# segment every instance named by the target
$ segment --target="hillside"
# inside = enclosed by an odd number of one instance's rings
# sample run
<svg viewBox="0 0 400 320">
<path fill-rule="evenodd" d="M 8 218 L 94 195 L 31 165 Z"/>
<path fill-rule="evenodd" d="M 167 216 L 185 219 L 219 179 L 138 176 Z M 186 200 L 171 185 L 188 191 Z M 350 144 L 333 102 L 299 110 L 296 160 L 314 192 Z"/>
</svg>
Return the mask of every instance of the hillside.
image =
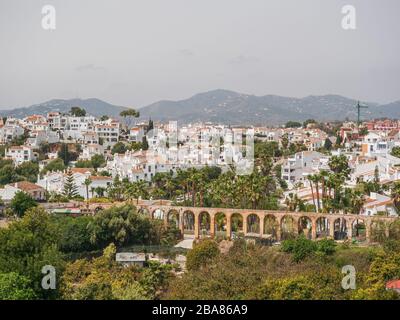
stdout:
<svg viewBox="0 0 400 320">
<path fill-rule="evenodd" d="M 320 121 L 341 120 L 349 119 L 354 121 L 357 117 L 356 100 L 337 95 L 309 96 L 302 98 L 295 98 L 272 95 L 259 96 L 243 94 L 232 91 L 220 89 L 197 94 L 187 99 L 176 101 L 163 100 L 144 107 L 140 108 L 141 119 L 146 120 L 150 119 L 162 121 L 176 120 L 180 123 L 197 122 L 197 121 L 234 124 L 275 125 L 282 124 L 290 120 L 301 121 L 312 118 Z M 0 110 L 0 116 L 12 116 L 20 118 L 33 114 L 45 114 L 50 111 L 68 112 L 72 106 L 79 106 L 85 108 L 87 113 L 96 116 L 108 115 L 116 118 L 125 107 L 113 105 L 98 99 L 87 99 L 53 100 L 28 107 L 9 110 Z M 368 102 L 363 102 L 370 107 L 362 110 L 362 119 L 381 118 L 385 117 L 394 118 L 400 118 L 400 100 L 389 104 L 384 105 Z"/>
<path fill-rule="evenodd" d="M 243 94 L 225 90 L 216 90 L 199 94 L 188 99 L 177 101 L 161 101 L 140 109 L 142 119 L 151 118 L 155 120 L 167 121 L 172 120 L 178 120 L 179 122 L 208 121 L 235 124 L 281 124 L 291 120 L 302 121 L 312 118 L 320 121 L 356 119 L 357 111 L 355 107 L 358 101 L 337 95 L 311 96 L 303 98 L 294 98 L 271 95 L 259 96 Z M 388 105 L 380 106 L 375 103 L 363 102 L 370 107 L 362 110 L 362 119 L 385 117 L 400 118 L 400 101 Z"/>
<path fill-rule="evenodd" d="M 126 108 L 124 107 L 113 105 L 98 99 L 92 98 L 88 99 L 71 99 L 67 100 L 57 99 L 51 100 L 43 103 L 37 104 L 27 107 L 18 108 L 9 110 L 0 110 L 0 115 L 4 117 L 7 116 L 11 116 L 19 118 L 22 118 L 29 115 L 36 114 L 44 115 L 52 111 L 58 111 L 62 113 L 66 113 L 70 111 L 71 107 L 78 106 L 84 108 L 88 114 L 100 117 L 100 116 L 105 115 L 113 116 L 114 117 L 118 116 L 120 112 Z"/>
</svg>

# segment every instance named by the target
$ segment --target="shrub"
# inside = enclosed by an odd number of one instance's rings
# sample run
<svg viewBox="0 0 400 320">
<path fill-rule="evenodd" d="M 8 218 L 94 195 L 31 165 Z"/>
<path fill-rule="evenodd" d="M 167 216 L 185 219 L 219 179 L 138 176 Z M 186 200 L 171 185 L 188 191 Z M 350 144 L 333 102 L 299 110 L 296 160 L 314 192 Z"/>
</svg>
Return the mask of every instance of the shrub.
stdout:
<svg viewBox="0 0 400 320">
<path fill-rule="evenodd" d="M 197 270 L 204 266 L 211 261 L 211 260 L 219 255 L 219 250 L 218 245 L 215 241 L 211 240 L 204 240 L 197 244 L 192 250 L 188 252 L 187 257 L 186 266 L 188 270 Z"/>
</svg>

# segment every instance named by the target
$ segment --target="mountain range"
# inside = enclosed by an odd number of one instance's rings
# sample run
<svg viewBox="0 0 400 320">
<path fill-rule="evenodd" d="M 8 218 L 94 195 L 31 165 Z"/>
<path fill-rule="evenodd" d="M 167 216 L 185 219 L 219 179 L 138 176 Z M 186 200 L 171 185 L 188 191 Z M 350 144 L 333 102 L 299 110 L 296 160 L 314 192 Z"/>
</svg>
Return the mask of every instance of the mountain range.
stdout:
<svg viewBox="0 0 400 320">
<path fill-rule="evenodd" d="M 70 111 L 71 107 L 78 106 L 85 109 L 88 115 L 89 114 L 97 117 L 101 117 L 103 115 L 108 115 L 114 117 L 118 117 L 120 112 L 126 109 L 126 107 L 119 106 L 113 105 L 98 99 L 92 98 L 88 99 L 71 99 L 67 100 L 59 99 L 54 99 L 46 102 L 33 105 L 26 107 L 12 109 L 0 110 L 0 115 L 3 117 L 11 117 L 22 118 L 31 115 L 36 114 L 41 115 L 45 115 L 49 112 L 54 112 L 67 113 Z"/>
<path fill-rule="evenodd" d="M 308 96 L 303 98 L 295 98 L 272 95 L 258 96 L 239 93 L 232 91 L 220 89 L 197 94 L 185 100 L 173 101 L 165 100 L 157 102 L 139 109 L 141 115 L 140 119 L 146 120 L 151 119 L 161 121 L 175 120 L 181 123 L 196 122 L 198 121 L 231 124 L 278 125 L 290 121 L 303 121 L 309 119 L 324 121 L 342 120 L 349 119 L 354 121 L 357 117 L 356 100 L 337 95 Z M 79 106 L 85 109 L 87 113 L 96 116 L 108 115 L 116 118 L 125 107 L 113 105 L 98 99 L 77 99 L 65 100 L 57 99 L 23 108 L 18 108 L 11 110 L 0 110 L 0 116 L 12 116 L 20 118 L 33 114 L 45 114 L 50 111 L 58 111 L 66 113 L 74 106 Z M 362 119 L 383 118 L 400 118 L 400 100 L 389 104 L 381 105 L 367 101 L 362 103 L 368 105 L 368 109 L 362 109 Z"/>
</svg>

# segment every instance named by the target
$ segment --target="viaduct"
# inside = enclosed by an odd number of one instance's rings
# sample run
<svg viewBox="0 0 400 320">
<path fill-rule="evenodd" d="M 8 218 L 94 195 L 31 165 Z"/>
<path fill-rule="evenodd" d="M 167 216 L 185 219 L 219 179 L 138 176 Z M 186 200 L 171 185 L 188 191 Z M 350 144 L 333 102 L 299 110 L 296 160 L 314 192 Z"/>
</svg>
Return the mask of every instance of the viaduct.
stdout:
<svg viewBox="0 0 400 320">
<path fill-rule="evenodd" d="M 235 235 L 241 234 L 242 236 L 280 241 L 294 235 L 304 234 L 308 238 L 314 240 L 322 238 L 330 238 L 335 240 L 356 239 L 362 242 L 376 242 L 378 237 L 393 238 L 395 233 L 400 235 L 400 218 L 384 216 L 368 216 L 348 214 L 331 214 L 308 212 L 295 212 L 221 208 L 210 208 L 173 206 L 166 201 L 154 201 L 140 200 L 133 203 L 139 211 L 148 215 L 154 219 L 162 219 L 165 225 L 174 224 L 179 228 L 182 234 L 192 234 L 196 240 L 203 237 L 224 237 L 230 239 Z M 123 203 L 91 203 L 89 207 L 85 204 L 77 205 L 77 207 L 85 208 L 89 212 L 96 212 L 102 209 L 106 209 L 114 205 L 122 205 Z"/>
<path fill-rule="evenodd" d="M 388 238 L 395 231 L 399 228 L 399 224 L 394 222 L 400 221 L 397 217 L 375 216 L 364 216 L 349 214 L 330 214 L 303 212 L 292 212 L 221 208 L 209 208 L 183 207 L 159 205 L 143 205 L 138 208 L 153 218 L 163 219 L 165 224 L 173 223 L 178 226 L 182 234 L 193 233 L 196 240 L 202 236 L 213 237 L 220 235 L 230 239 L 235 231 L 245 236 L 252 237 L 267 238 L 277 241 L 283 240 L 291 234 L 303 234 L 310 239 L 314 240 L 327 237 L 337 240 L 360 238 L 367 242 L 374 242 L 374 237 L 381 235 Z"/>
</svg>

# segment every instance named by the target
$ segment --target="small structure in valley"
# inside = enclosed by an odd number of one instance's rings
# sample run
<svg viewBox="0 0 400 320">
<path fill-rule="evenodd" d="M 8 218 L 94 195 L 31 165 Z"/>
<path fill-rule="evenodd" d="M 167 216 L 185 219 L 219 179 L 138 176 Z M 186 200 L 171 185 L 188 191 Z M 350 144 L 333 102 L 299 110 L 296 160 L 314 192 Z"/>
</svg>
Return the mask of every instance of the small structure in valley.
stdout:
<svg viewBox="0 0 400 320">
<path fill-rule="evenodd" d="M 125 266 L 136 265 L 142 267 L 143 267 L 146 261 L 146 254 L 144 253 L 121 252 L 116 254 L 116 261 L 124 265 Z"/>
</svg>

